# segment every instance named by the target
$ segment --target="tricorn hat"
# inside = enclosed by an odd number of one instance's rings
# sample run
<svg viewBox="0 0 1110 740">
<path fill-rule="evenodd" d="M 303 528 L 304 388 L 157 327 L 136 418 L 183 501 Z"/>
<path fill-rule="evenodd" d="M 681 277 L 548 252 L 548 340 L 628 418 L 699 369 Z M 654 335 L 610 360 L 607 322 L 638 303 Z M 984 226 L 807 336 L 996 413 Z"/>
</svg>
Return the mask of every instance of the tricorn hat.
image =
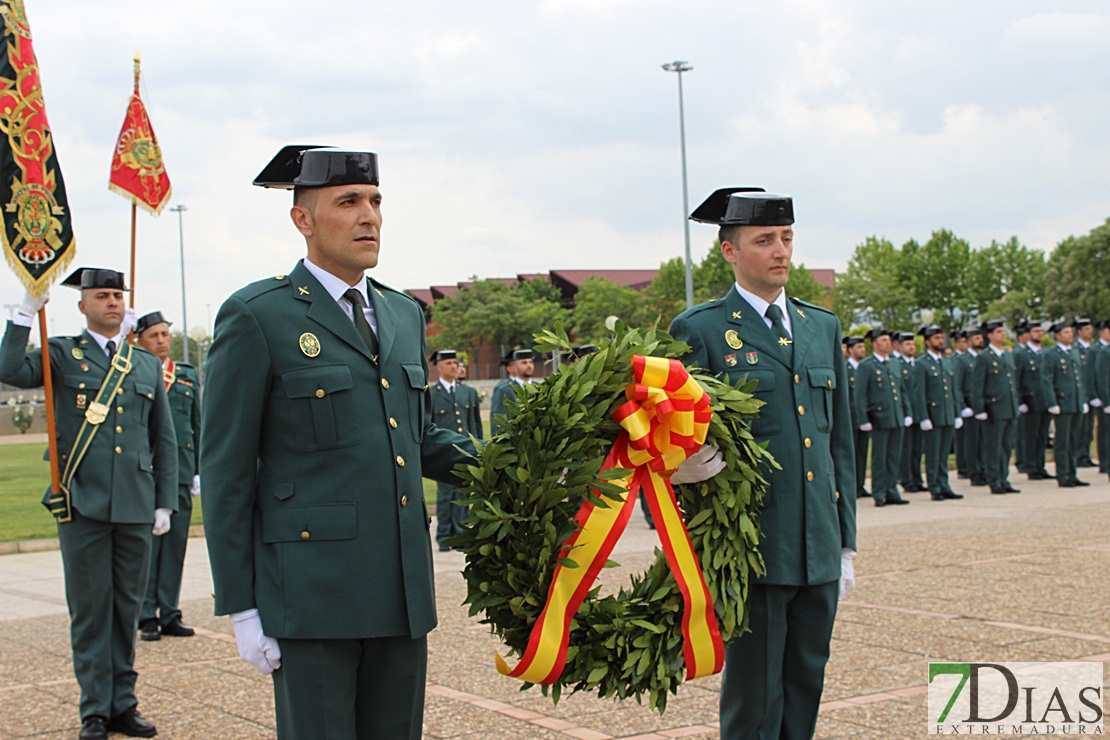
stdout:
<svg viewBox="0 0 1110 740">
<path fill-rule="evenodd" d="M 534 352 L 530 349 L 514 349 L 507 352 L 502 358 L 500 362 L 501 366 L 506 366 L 512 362 L 518 360 L 533 359 Z"/>
<path fill-rule="evenodd" d="M 268 188 L 291 189 L 296 187 L 311 188 L 356 184 L 379 185 L 379 178 L 376 154 L 367 152 L 339 151 L 319 145 L 290 145 L 282 148 L 253 181 L 254 185 Z"/>
<path fill-rule="evenodd" d="M 777 226 L 794 224 L 792 200 L 789 196 L 767 193 L 761 188 L 728 188 L 715 191 L 690 214 L 690 219 L 698 222 L 722 225 L 766 225 Z"/>
<path fill-rule="evenodd" d="M 877 339 L 883 336 L 891 336 L 893 340 L 893 334 L 888 330 L 881 327 L 877 327 L 870 330 L 865 334 L 864 338 L 873 342 Z"/>
<path fill-rule="evenodd" d="M 917 333 L 924 338 L 928 339 L 932 336 L 944 333 L 942 328 L 935 325 L 924 326 L 919 329 Z"/>
<path fill-rule="evenodd" d="M 429 362 L 434 365 L 441 361 L 455 359 L 457 359 L 457 352 L 453 349 L 442 349 L 434 352 L 428 358 Z"/>
<path fill-rule="evenodd" d="M 1092 323 L 1091 319 L 1084 317 L 1076 317 L 1071 325 L 1075 328 L 1080 328 L 1086 326 L 1093 324 Z"/>
<path fill-rule="evenodd" d="M 982 323 L 980 327 L 981 332 L 985 334 L 992 332 L 999 328 L 1004 328 L 1006 323 L 1002 320 L 989 320 Z"/>
<path fill-rule="evenodd" d="M 135 332 L 136 336 L 141 336 L 147 329 L 160 323 L 164 323 L 170 326 L 173 324 L 165 319 L 160 311 L 156 311 L 147 314 L 139 318 L 136 323 Z"/>
<path fill-rule="evenodd" d="M 1067 320 L 1062 320 L 1052 324 L 1049 329 L 1050 332 L 1057 333 L 1068 328 L 1073 328 L 1072 322 Z"/>
<path fill-rule="evenodd" d="M 77 269 L 64 279 L 61 284 L 68 287 L 82 290 L 86 289 L 103 288 L 125 291 L 129 290 L 126 285 L 123 273 L 114 270 L 98 268 L 88 268 L 82 267 Z"/>
<path fill-rule="evenodd" d="M 847 347 L 850 348 L 856 345 L 864 343 L 865 339 L 863 337 L 855 336 L 844 336 L 842 340 L 843 344 Z"/>
</svg>

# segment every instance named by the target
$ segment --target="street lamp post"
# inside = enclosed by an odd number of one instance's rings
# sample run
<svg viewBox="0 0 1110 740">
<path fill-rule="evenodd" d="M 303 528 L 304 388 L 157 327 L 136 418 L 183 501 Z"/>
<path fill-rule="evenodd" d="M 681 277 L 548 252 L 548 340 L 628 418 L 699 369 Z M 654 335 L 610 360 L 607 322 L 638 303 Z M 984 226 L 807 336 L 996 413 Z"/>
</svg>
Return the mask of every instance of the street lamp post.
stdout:
<svg viewBox="0 0 1110 740">
<path fill-rule="evenodd" d="M 683 203 L 683 219 L 685 239 L 685 287 L 687 308 L 694 306 L 694 297 L 690 238 L 686 155 L 682 74 L 694 68 L 685 61 L 676 60 L 662 65 L 663 70 L 677 73 L 678 83 L 680 118 L 680 130 L 682 173 Z"/>
<path fill-rule="evenodd" d="M 180 204 L 169 209 L 179 215 L 179 235 L 180 251 L 182 302 L 182 323 L 183 345 L 183 359 L 185 363 L 189 363 L 190 358 L 189 351 L 189 340 L 186 310 L 186 290 L 185 271 L 184 250 L 183 227 L 183 213 L 188 209 L 183 205 Z"/>
</svg>

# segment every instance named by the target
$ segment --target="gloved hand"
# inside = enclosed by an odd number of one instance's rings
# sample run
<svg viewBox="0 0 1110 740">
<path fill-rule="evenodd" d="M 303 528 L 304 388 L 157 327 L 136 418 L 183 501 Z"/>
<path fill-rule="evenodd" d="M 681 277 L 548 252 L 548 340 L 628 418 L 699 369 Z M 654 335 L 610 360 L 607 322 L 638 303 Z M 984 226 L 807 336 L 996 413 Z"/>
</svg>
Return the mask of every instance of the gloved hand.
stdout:
<svg viewBox="0 0 1110 740">
<path fill-rule="evenodd" d="M 1028 413 L 1029 409 L 1028 405 L 1024 404 L 1019 404 L 1018 409 L 1019 413 L 1024 414 Z"/>
<path fill-rule="evenodd" d="M 130 334 L 137 324 L 137 316 L 135 310 L 129 307 L 125 309 L 124 319 L 121 324 L 121 334 L 125 337 Z"/>
<path fill-rule="evenodd" d="M 912 426 L 913 422 L 913 420 L 912 416 L 905 416 L 904 419 L 904 427 L 908 427 Z"/>
<path fill-rule="evenodd" d="M 1082 413 L 1085 414 L 1089 413 L 1089 405 L 1086 403 L 1084 403 L 1082 409 Z"/>
<path fill-rule="evenodd" d="M 700 449 L 679 465 L 671 477 L 672 484 L 696 483 L 713 477 L 722 471 L 725 467 L 725 462 L 722 454 L 716 446 L 704 444 Z"/>
<path fill-rule="evenodd" d="M 1103 402 L 1100 398 L 1095 398 L 1090 400 L 1090 406 L 1096 408 L 1100 408 L 1103 406 Z"/>
<path fill-rule="evenodd" d="M 279 645 L 275 639 L 264 634 L 257 607 L 252 609 L 232 614 L 231 618 L 241 659 L 255 667 L 263 675 L 270 674 L 281 666 L 281 653 Z"/>
<path fill-rule="evenodd" d="M 171 518 L 172 510 L 167 508 L 157 508 L 155 511 L 155 519 L 152 531 L 153 536 L 161 536 L 170 531 L 171 525 Z"/>
<path fill-rule="evenodd" d="M 920 427 L 922 431 L 932 431 L 934 427 L 930 419 L 925 419 L 920 423 Z"/>
<path fill-rule="evenodd" d="M 970 418 L 974 415 L 973 411 L 970 407 L 966 407 L 960 412 L 960 416 L 965 419 Z"/>
<path fill-rule="evenodd" d="M 989 417 L 988 412 L 980 412 L 982 413 L 974 414 L 974 418 L 981 421 L 987 421 Z"/>
<path fill-rule="evenodd" d="M 856 552 L 849 548 L 842 548 L 841 575 L 839 581 L 839 594 L 838 599 L 841 600 L 855 589 L 856 585 L 852 560 L 855 556 Z"/>
<path fill-rule="evenodd" d="M 1061 407 L 1058 405 L 1054 405 L 1047 409 L 1050 414 L 1055 415 L 1059 415 L 1061 412 Z"/>
<path fill-rule="evenodd" d="M 194 475 L 191 486 L 189 490 L 190 494 L 195 497 L 200 495 L 201 490 L 200 475 Z"/>
<path fill-rule="evenodd" d="M 957 416 L 954 421 L 954 427 L 957 431 L 962 428 L 964 424 L 964 421 L 962 417 Z"/>
<path fill-rule="evenodd" d="M 859 426 L 860 431 L 869 432 L 873 430 L 873 424 L 869 422 Z"/>
<path fill-rule="evenodd" d="M 38 298 L 34 298 L 28 291 L 25 295 L 17 311 L 26 316 L 32 317 L 36 315 L 42 307 L 46 305 L 50 298 L 48 289 Z"/>
</svg>

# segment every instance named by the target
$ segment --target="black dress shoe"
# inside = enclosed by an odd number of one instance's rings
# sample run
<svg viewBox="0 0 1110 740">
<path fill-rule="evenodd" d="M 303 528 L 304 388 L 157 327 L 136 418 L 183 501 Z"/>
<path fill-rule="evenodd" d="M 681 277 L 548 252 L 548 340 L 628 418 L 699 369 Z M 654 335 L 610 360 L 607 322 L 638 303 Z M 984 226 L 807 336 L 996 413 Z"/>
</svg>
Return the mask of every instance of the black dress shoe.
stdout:
<svg viewBox="0 0 1110 740">
<path fill-rule="evenodd" d="M 1008 485 L 1005 489 L 1006 493 L 1020 493 L 1020 490 Z"/>
<path fill-rule="evenodd" d="M 106 721 L 103 717 L 97 716 L 90 716 L 83 721 L 79 736 L 79 740 L 106 740 L 108 736 L 108 732 L 106 728 Z"/>
<path fill-rule="evenodd" d="M 438 545 L 438 551 L 441 552 L 447 552 L 451 551 L 451 547 L 442 543 Z"/>
<path fill-rule="evenodd" d="M 877 507 L 882 507 L 886 505 L 886 501 L 878 499 L 876 499 L 873 504 Z"/>
<path fill-rule="evenodd" d="M 160 640 L 159 624 L 157 618 L 150 618 L 139 623 L 140 637 L 142 641 L 155 641 Z"/>
<path fill-rule="evenodd" d="M 931 496 L 931 500 L 936 501 L 944 501 L 945 497 L 943 493 L 932 493 Z"/>
<path fill-rule="evenodd" d="M 1076 485 L 1073 481 L 1069 480 L 1058 480 L 1058 487 L 1069 488 L 1076 487 Z"/>
<path fill-rule="evenodd" d="M 898 499 L 888 500 L 886 503 L 889 505 L 907 505 L 911 503 L 910 501 L 900 498 L 896 498 Z"/>
<path fill-rule="evenodd" d="M 1026 474 L 1030 480 L 1044 480 L 1045 476 L 1038 472 L 1030 472 Z"/>
<path fill-rule="evenodd" d="M 157 736 L 157 730 L 155 725 L 142 717 L 134 706 L 113 718 L 107 723 L 107 730 L 120 733 L 132 737 L 142 737 L 147 738 Z"/>
<path fill-rule="evenodd" d="M 969 478 L 969 475 L 965 473 L 958 473 L 957 477 L 959 478 L 957 479 L 965 479 L 965 480 Z"/>
<path fill-rule="evenodd" d="M 183 624 L 180 616 L 175 618 L 168 624 L 161 628 L 161 634 L 176 637 L 190 637 L 195 635 L 195 630 Z"/>
<path fill-rule="evenodd" d="M 988 486 L 987 481 L 983 478 L 972 478 L 970 484 L 973 486 Z"/>
<path fill-rule="evenodd" d="M 990 487 L 990 494 L 1005 494 L 1008 492 L 1006 488 L 1002 488 Z"/>
<path fill-rule="evenodd" d="M 1055 479 L 1055 476 L 1047 471 L 1042 469 L 1043 470 L 1039 471 L 1042 476 L 1046 479 Z"/>
<path fill-rule="evenodd" d="M 951 491 L 946 491 L 942 494 L 945 499 L 959 500 L 964 498 L 964 496 L 960 494 L 957 494 Z"/>
<path fill-rule="evenodd" d="M 1090 483 L 1079 479 L 1075 479 L 1073 482 L 1075 486 L 1082 487 L 1088 486 L 1091 484 Z"/>
</svg>

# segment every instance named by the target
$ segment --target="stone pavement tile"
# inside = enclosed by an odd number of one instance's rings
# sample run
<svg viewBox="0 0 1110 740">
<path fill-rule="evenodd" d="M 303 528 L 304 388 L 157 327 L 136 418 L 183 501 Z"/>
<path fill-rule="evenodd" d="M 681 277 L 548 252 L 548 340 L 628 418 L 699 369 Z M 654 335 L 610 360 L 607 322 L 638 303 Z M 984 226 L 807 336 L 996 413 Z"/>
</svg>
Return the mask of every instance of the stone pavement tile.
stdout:
<svg viewBox="0 0 1110 740">
<path fill-rule="evenodd" d="M 50 694 L 33 688 L 0 692 L 0 738 L 16 738 L 34 736 L 46 732 L 68 732 L 71 737 L 75 737 L 80 728 L 80 719 L 77 707 Z"/>
<path fill-rule="evenodd" d="M 836 709 L 829 712 L 830 718 L 838 721 L 855 724 L 870 730 L 887 732 L 886 737 L 912 737 L 925 734 L 926 724 L 926 713 L 922 702 L 899 699 L 880 701 Z M 915 734 L 907 735 L 902 733 L 907 730 Z"/>
<path fill-rule="evenodd" d="M 37 683 L 65 678 L 73 678 L 72 661 L 69 656 L 61 657 L 57 655 L 44 652 L 37 655 L 32 647 L 25 650 L 5 651 L 0 658 L 0 675 L 18 684 Z"/>
<path fill-rule="evenodd" d="M 255 672 L 257 679 L 246 678 L 217 669 L 211 666 L 183 666 L 172 670 L 141 673 L 137 693 L 144 701 L 145 706 L 148 702 L 169 703 L 176 710 L 178 706 L 203 707 L 262 725 L 273 725 L 274 705 L 272 679 Z"/>
<path fill-rule="evenodd" d="M 840 740 L 845 737 L 854 740 L 860 737 L 864 737 L 869 730 L 859 725 L 837 719 L 834 712 L 824 712 L 819 715 L 814 736 L 814 740 Z"/>
<path fill-rule="evenodd" d="M 140 694 L 140 712 L 157 726 L 160 738 L 176 740 L 209 740 L 213 738 L 231 738 L 247 740 L 274 739 L 275 728 L 272 714 L 262 722 L 253 721 L 215 706 L 210 706 L 186 700 L 176 694 L 152 689 Z"/>
<path fill-rule="evenodd" d="M 201 635 L 185 638 L 163 636 L 159 641 L 147 642 L 136 639 L 136 665 L 139 670 L 168 665 L 173 665 L 183 662 L 192 662 L 238 658 L 236 643 L 211 639 Z"/>
<path fill-rule="evenodd" d="M 522 720 L 512 718 L 495 711 L 475 706 L 469 703 L 431 694 L 426 696 L 424 719 L 424 736 L 432 740 L 464 738 L 468 740 L 482 738 L 535 738 L 539 740 L 566 740 L 566 736 Z"/>
</svg>

